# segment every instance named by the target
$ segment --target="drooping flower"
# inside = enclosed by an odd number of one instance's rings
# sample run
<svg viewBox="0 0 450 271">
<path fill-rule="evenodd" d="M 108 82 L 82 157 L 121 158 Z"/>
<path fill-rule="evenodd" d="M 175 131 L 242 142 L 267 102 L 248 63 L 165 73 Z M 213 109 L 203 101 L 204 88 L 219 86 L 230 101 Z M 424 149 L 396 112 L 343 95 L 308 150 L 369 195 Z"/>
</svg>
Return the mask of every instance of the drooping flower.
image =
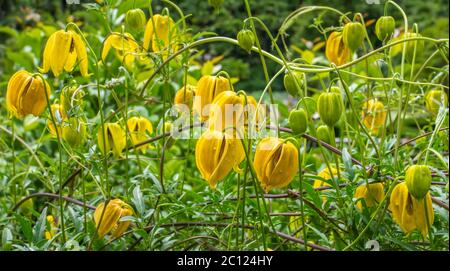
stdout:
<svg viewBox="0 0 450 271">
<path fill-rule="evenodd" d="M 188 85 L 182 87 L 176 92 L 174 100 L 174 104 L 184 104 L 188 106 L 189 107 L 191 107 L 193 100 L 193 98 L 195 95 L 197 87 L 189 84 L 186 84 Z"/>
<path fill-rule="evenodd" d="M 176 51 L 177 47 L 174 43 L 177 36 L 177 30 L 174 23 L 173 19 L 166 15 L 154 14 L 148 21 L 145 29 L 143 47 L 145 50 L 149 50 L 150 47 L 153 52 L 158 52 L 166 50 L 171 46 L 172 51 Z"/>
<path fill-rule="evenodd" d="M 331 187 L 331 185 L 323 180 L 330 180 L 333 178 L 337 178 L 338 176 L 337 174 L 338 172 L 335 166 L 330 166 L 330 169 L 327 166 L 316 175 L 322 179 L 316 179 L 313 184 L 313 188 L 318 189 L 316 188 L 325 187 Z M 326 201 L 326 196 L 323 196 L 321 200 Z"/>
<path fill-rule="evenodd" d="M 98 146 L 102 153 L 107 153 L 111 150 L 116 158 L 120 157 L 121 154 L 126 145 L 126 136 L 124 131 L 118 123 L 104 123 L 104 133 L 107 140 L 103 141 L 103 137 L 102 126 L 99 127 L 97 136 L 98 142 Z"/>
<path fill-rule="evenodd" d="M 117 237 L 123 234 L 127 229 L 131 223 L 130 221 L 120 221 L 120 219 L 126 216 L 131 216 L 135 213 L 131 206 L 119 199 L 114 199 L 107 202 L 103 202 L 98 205 L 94 213 L 94 221 L 96 225 L 98 234 L 101 238 L 107 234 L 110 233 L 112 237 Z"/>
<path fill-rule="evenodd" d="M 328 38 L 328 39 L 326 43 L 326 56 L 329 61 L 336 64 L 338 66 L 340 66 L 346 63 L 350 60 L 351 54 L 350 50 L 344 43 L 342 32 L 332 32 Z"/>
<path fill-rule="evenodd" d="M 375 134 L 378 134 L 379 130 L 385 125 L 385 122 L 387 114 L 384 104 L 376 99 L 371 99 L 364 103 L 362 111 L 362 119 L 365 126 L 369 129 Z"/>
<path fill-rule="evenodd" d="M 274 188 L 281 188 L 286 186 L 291 182 L 298 171 L 298 151 L 296 146 L 291 142 L 275 137 L 268 137 L 261 140 L 258 145 L 257 145 L 253 163 L 258 179 L 263 189 L 267 192 Z"/>
<path fill-rule="evenodd" d="M 444 91 L 440 90 L 430 90 L 425 96 L 426 108 L 431 114 L 436 115 L 437 115 L 441 106 L 446 107 L 448 106 L 448 99 L 447 95 Z"/>
<path fill-rule="evenodd" d="M 57 137 L 56 131 L 57 128 L 59 136 L 61 136 L 62 132 L 61 128 L 63 124 L 63 123 L 67 118 L 64 112 L 62 105 L 58 104 L 52 104 L 51 107 L 51 114 L 53 115 L 53 119 L 56 124 L 56 129 L 52 120 L 51 116 L 48 117 L 47 124 L 48 129 L 50 133 L 53 137 Z"/>
<path fill-rule="evenodd" d="M 391 195 L 389 208 L 392 214 L 394 220 L 406 234 L 409 234 L 416 229 L 420 231 L 424 237 L 427 235 L 429 229 L 428 225 L 432 225 L 434 221 L 434 213 L 430 193 L 428 192 L 424 199 L 420 200 L 416 199 L 409 193 L 408 188 L 405 182 L 396 185 L 393 190 Z"/>
<path fill-rule="evenodd" d="M 131 136 L 132 143 L 135 145 L 148 139 L 150 134 L 153 132 L 153 127 L 151 123 L 147 118 L 140 116 L 136 116 L 129 118 L 127 122 L 128 129 Z M 144 153 L 149 146 L 149 144 L 144 145 L 140 146 L 137 148 L 140 150 Z"/>
<path fill-rule="evenodd" d="M 138 44 L 130 33 L 123 33 L 123 34 L 116 32 L 112 32 L 106 39 L 104 42 L 101 55 L 104 62 L 111 48 L 114 48 L 117 58 L 123 63 L 124 63 L 127 68 L 131 68 L 134 64 L 136 58 L 136 54 L 140 52 L 139 46 Z"/>
<path fill-rule="evenodd" d="M 11 115 L 21 119 L 27 115 L 30 114 L 37 116 L 41 115 L 47 105 L 46 92 L 49 98 L 51 92 L 50 87 L 47 82 L 40 77 L 36 76 L 36 77 L 24 70 L 20 70 L 12 75 L 7 85 L 6 100 L 7 108 Z"/>
<path fill-rule="evenodd" d="M 245 156 L 244 150 L 241 141 L 238 139 L 220 131 L 208 130 L 203 133 L 197 142 L 195 152 L 196 164 L 203 178 L 209 183 L 210 187 L 214 189 L 219 181 L 227 176 L 233 168 L 237 171 L 240 163 L 244 160 Z"/>
<path fill-rule="evenodd" d="M 370 207 L 374 206 L 379 203 L 383 199 L 384 195 L 384 187 L 382 183 L 372 183 L 367 185 L 367 184 L 360 185 L 355 191 L 354 196 L 355 199 L 361 199 L 365 201 L 365 206 Z M 361 210 L 363 206 L 361 200 L 357 202 L 356 206 Z"/>
<path fill-rule="evenodd" d="M 59 30 L 52 34 L 49 38 L 46 44 L 43 55 L 43 65 L 42 72 L 46 73 L 51 69 L 55 77 L 60 75 L 62 71 L 71 72 L 75 66 L 76 63 L 79 63 L 80 71 L 83 77 L 88 77 L 88 59 L 86 46 L 80 35 L 74 31 L 70 30 Z"/>
<path fill-rule="evenodd" d="M 211 104 L 216 96 L 222 92 L 228 90 L 232 90 L 229 81 L 226 77 L 205 75 L 206 76 L 201 77 L 197 84 L 197 90 L 195 94 L 193 108 L 194 106 L 194 112 L 200 116 L 203 121 L 208 119 L 209 115 L 209 110 L 205 109 L 205 107 Z"/>
</svg>

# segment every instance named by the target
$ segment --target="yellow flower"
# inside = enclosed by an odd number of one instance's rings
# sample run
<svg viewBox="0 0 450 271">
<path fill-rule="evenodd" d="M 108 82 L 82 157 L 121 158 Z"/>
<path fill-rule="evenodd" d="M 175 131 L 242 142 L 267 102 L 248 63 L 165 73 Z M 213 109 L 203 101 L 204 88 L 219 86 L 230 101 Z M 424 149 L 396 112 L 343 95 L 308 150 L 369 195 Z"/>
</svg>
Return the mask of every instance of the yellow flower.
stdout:
<svg viewBox="0 0 450 271">
<path fill-rule="evenodd" d="M 235 137 L 231 137 L 227 134 L 220 131 L 208 130 L 203 133 L 197 142 L 195 152 L 196 164 L 202 176 L 209 184 L 212 189 L 215 189 L 218 182 L 228 175 L 233 168 L 238 172 L 238 165 L 244 160 L 245 156 L 244 150 L 241 141 Z"/>
<path fill-rule="evenodd" d="M 56 234 L 58 225 L 58 221 L 51 215 L 48 215 L 46 218 L 47 221 L 49 225 L 49 230 L 46 230 L 44 235 L 45 235 L 46 240 L 49 240 L 53 238 Z"/>
<path fill-rule="evenodd" d="M 444 91 L 440 90 L 430 90 L 425 96 L 426 108 L 431 114 L 436 115 L 437 115 L 441 106 L 446 107 L 448 106 L 448 99 L 447 95 Z"/>
<path fill-rule="evenodd" d="M 101 125 L 99 128 L 97 137 L 98 141 L 98 146 L 102 153 L 107 153 L 111 150 L 116 158 L 120 157 L 121 154 L 126 145 L 126 137 L 125 133 L 119 124 L 115 123 L 104 123 L 104 133 L 107 139 L 104 144 L 103 138 L 103 134 Z M 106 149 L 105 151 L 104 146 Z"/>
<path fill-rule="evenodd" d="M 281 188 L 287 186 L 292 181 L 298 170 L 298 151 L 294 144 L 279 138 L 273 137 L 268 137 L 261 140 L 257 145 L 253 163 L 258 179 L 263 189 L 267 192 L 274 188 Z"/>
<path fill-rule="evenodd" d="M 380 128 L 384 126 L 387 114 L 384 104 L 376 99 L 371 99 L 364 103 L 362 113 L 363 124 L 375 134 L 378 134 Z"/>
<path fill-rule="evenodd" d="M 52 34 L 49 38 L 46 44 L 43 55 L 43 65 L 42 72 L 46 73 L 51 69 L 55 77 L 58 76 L 62 73 L 63 69 L 67 72 L 71 72 L 78 61 L 80 70 L 83 77 L 88 77 L 88 57 L 85 43 L 77 33 L 71 30 L 66 31 L 64 30 L 59 30 Z"/>
<path fill-rule="evenodd" d="M 212 103 L 209 114 L 209 128 L 214 129 L 220 131 L 227 129 L 227 132 L 234 132 L 234 129 L 228 129 L 226 128 L 235 127 L 241 132 L 244 124 L 243 121 L 243 111 L 245 102 L 245 98 L 241 95 L 238 95 L 236 92 L 228 90 L 220 93 L 215 97 Z"/>
<path fill-rule="evenodd" d="M 135 145 L 148 139 L 149 137 L 147 133 L 151 134 L 153 131 L 153 127 L 150 121 L 147 119 L 143 117 L 139 116 L 139 117 L 135 116 L 130 118 L 129 118 L 127 122 L 128 129 L 130 133 L 132 142 Z M 140 149 L 144 154 L 145 150 L 150 146 L 148 144 L 138 147 L 139 151 Z"/>
<path fill-rule="evenodd" d="M 94 213 L 94 221 L 96 225 L 98 234 L 101 237 L 105 236 L 106 234 L 111 233 L 112 237 L 118 237 L 124 233 L 130 225 L 131 221 L 120 221 L 120 219 L 126 216 L 132 216 L 134 213 L 133 209 L 131 206 L 119 199 L 114 199 L 107 202 L 105 209 L 105 202 L 100 203 L 97 207 Z"/>
<path fill-rule="evenodd" d="M 227 90 L 231 90 L 229 79 L 221 76 L 214 76 L 206 75 L 201 77 L 197 84 L 197 90 L 195 94 L 194 103 L 193 108 L 194 106 L 194 112 L 200 116 L 202 121 L 207 120 L 210 112 L 203 112 L 206 106 L 211 104 L 214 99 L 218 94 Z"/>
<path fill-rule="evenodd" d="M 342 65 L 346 63 L 350 60 L 351 54 L 350 50 L 349 49 L 344 43 L 343 36 L 341 32 L 332 32 L 328 38 L 327 42 L 326 43 L 326 56 L 330 62 L 334 63 L 338 66 Z"/>
<path fill-rule="evenodd" d="M 177 51 L 177 46 L 173 44 L 177 35 L 177 30 L 174 23 L 173 19 L 166 15 L 155 14 L 148 21 L 145 29 L 143 47 L 145 50 L 149 50 L 151 44 L 152 51 L 157 52 L 165 50 L 171 45 L 173 51 Z"/>
<path fill-rule="evenodd" d="M 390 203 L 389 208 L 392 214 L 394 220 L 406 234 L 410 234 L 413 230 L 418 229 L 424 237 L 428 234 L 428 225 L 432 226 L 434 219 L 434 213 L 430 193 L 428 192 L 425 199 L 419 200 L 410 195 L 406 183 L 404 182 L 396 185 L 391 194 Z M 427 222 L 427 215 L 428 217 L 428 223 Z M 426 211 L 424 210 L 426 205 Z"/>
<path fill-rule="evenodd" d="M 193 98 L 195 94 L 197 87 L 189 84 L 186 84 L 188 85 L 184 86 L 177 91 L 175 95 L 174 102 L 174 104 L 184 104 L 190 107 L 192 104 Z"/>
<path fill-rule="evenodd" d="M 112 32 L 106 39 L 104 42 L 101 55 L 104 62 L 111 48 L 115 49 L 116 56 L 121 62 L 125 64 L 126 67 L 130 68 L 133 66 L 136 56 L 140 51 L 139 46 L 133 37 L 130 33 L 126 33 L 122 34 L 117 32 Z"/>
<path fill-rule="evenodd" d="M 52 104 L 51 107 L 51 113 L 53 116 L 53 120 L 55 121 L 59 136 L 61 137 L 62 134 L 61 129 L 63 123 L 66 119 L 67 118 L 64 112 L 62 105 L 58 104 Z M 52 120 L 51 116 L 49 116 L 47 122 L 47 126 L 51 135 L 54 137 L 57 137 L 56 131 Z"/>
<path fill-rule="evenodd" d="M 22 118 L 29 114 L 32 114 L 38 116 L 42 113 L 47 105 L 45 90 L 50 97 L 50 87 L 46 81 L 42 81 L 41 77 L 34 77 L 29 72 L 22 70 L 13 74 L 8 83 L 6 95 L 6 102 L 7 108 L 10 114 L 18 118 Z"/>
<path fill-rule="evenodd" d="M 331 186 L 328 182 L 322 181 L 325 180 L 329 180 L 333 178 L 337 178 L 337 170 L 334 166 L 330 166 L 331 170 L 331 174 L 330 171 L 326 166 L 323 170 L 319 172 L 317 176 L 323 179 L 323 180 L 320 179 L 316 179 L 313 184 L 313 188 L 318 189 L 316 188 L 325 187 L 331 187 Z M 321 200 L 326 201 L 326 197 L 324 195 Z"/>
<path fill-rule="evenodd" d="M 359 199 L 361 198 L 364 200 L 367 207 L 371 207 L 379 203 L 383 199 L 384 195 L 384 187 L 382 183 L 372 183 L 368 185 L 366 184 L 361 185 L 355 190 L 354 197 L 355 199 Z M 363 206 L 361 201 L 358 201 L 356 205 L 361 210 Z"/>
</svg>

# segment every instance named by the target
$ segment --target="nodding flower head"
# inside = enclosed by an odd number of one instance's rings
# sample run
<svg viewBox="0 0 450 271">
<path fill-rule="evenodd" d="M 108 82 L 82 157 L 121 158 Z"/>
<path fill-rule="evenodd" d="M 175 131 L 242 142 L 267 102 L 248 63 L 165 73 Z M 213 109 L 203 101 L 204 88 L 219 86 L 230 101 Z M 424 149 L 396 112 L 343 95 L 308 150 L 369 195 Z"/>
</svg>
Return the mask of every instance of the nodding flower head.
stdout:
<svg viewBox="0 0 450 271">
<path fill-rule="evenodd" d="M 44 49 L 43 58 L 43 65 L 42 72 L 47 73 L 50 69 L 56 77 L 60 75 L 62 71 L 71 72 L 75 66 L 76 63 L 79 63 L 79 68 L 82 76 L 87 77 L 88 75 L 88 59 L 86 45 L 80 35 L 74 31 L 70 30 L 59 30 L 52 34 L 49 38 Z"/>
<path fill-rule="evenodd" d="M 29 114 L 33 114 L 35 116 L 41 115 L 47 105 L 47 101 L 46 94 L 49 98 L 51 92 L 48 83 L 39 76 L 35 76 L 24 70 L 20 70 L 12 75 L 7 85 L 6 100 L 7 108 L 11 115 L 21 119 L 22 118 Z"/>
<path fill-rule="evenodd" d="M 98 146 L 102 153 L 107 153 L 112 150 L 114 157 L 118 158 L 121 154 L 126 145 L 126 136 L 124 131 L 118 123 L 105 123 L 103 130 L 101 126 L 99 127 L 97 136 L 98 142 Z M 105 141 L 103 140 L 104 136 L 107 137 Z"/>
<path fill-rule="evenodd" d="M 117 237 L 121 235 L 126 231 L 129 226 L 131 222 L 129 221 L 120 221 L 120 219 L 126 216 L 132 216 L 134 213 L 133 209 L 131 206 L 119 199 L 114 199 L 107 202 L 103 202 L 98 205 L 94 213 L 94 221 L 97 228 L 98 235 L 102 237 L 109 233 L 114 237 Z"/>
</svg>

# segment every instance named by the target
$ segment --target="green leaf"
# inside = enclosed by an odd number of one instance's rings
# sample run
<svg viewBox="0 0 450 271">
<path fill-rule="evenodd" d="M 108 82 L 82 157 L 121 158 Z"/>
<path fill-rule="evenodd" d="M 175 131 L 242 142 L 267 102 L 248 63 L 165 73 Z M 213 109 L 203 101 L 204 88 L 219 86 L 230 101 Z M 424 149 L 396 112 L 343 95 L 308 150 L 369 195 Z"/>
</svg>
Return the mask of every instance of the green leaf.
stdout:
<svg viewBox="0 0 450 271">
<path fill-rule="evenodd" d="M 42 240 L 44 236 L 44 234 L 46 227 L 46 221 L 47 211 L 47 207 L 45 207 L 42 212 L 36 224 L 33 229 L 33 242 L 35 243 Z"/>
</svg>

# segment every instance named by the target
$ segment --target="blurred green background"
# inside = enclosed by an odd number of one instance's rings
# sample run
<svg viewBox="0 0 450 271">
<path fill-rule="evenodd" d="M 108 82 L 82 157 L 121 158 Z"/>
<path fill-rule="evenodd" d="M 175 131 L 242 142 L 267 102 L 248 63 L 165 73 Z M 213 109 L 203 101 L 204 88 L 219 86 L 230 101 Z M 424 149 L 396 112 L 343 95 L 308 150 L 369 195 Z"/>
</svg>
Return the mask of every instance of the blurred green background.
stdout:
<svg viewBox="0 0 450 271">
<path fill-rule="evenodd" d="M 69 20 L 83 22 L 82 27 L 99 27 L 89 23 L 97 19 L 92 13 L 86 12 L 86 4 L 96 2 L 92 0 L 0 0 L 0 80 L 2 88 L 13 71 L 23 67 L 32 70 L 38 65 L 42 48 L 44 43 L 42 33 L 35 29 L 25 35 L 19 35 L 15 30 L 19 31 L 37 26 L 41 23 L 52 24 L 57 27 L 63 27 Z M 194 33 L 205 31 L 214 32 L 221 36 L 235 37 L 237 32 L 242 28 L 242 21 L 247 17 L 243 0 L 226 0 L 218 13 L 209 5 L 207 0 L 174 0 L 186 14 L 193 14 L 187 19 Z M 253 15 L 260 17 L 275 35 L 286 16 L 300 6 L 311 5 L 328 5 L 345 12 L 361 12 L 365 17 L 366 23 L 383 15 L 383 0 L 379 0 L 380 4 L 367 4 L 378 1 L 370 0 L 339 1 L 311 0 L 287 0 L 283 1 L 265 0 L 250 0 Z M 215 44 L 203 49 L 208 53 L 201 56 L 206 59 L 219 55 L 226 55 L 225 59 L 220 64 L 231 76 L 241 78 L 237 88 L 252 91 L 263 89 L 265 82 L 257 54 L 248 55 L 243 49 L 226 44 Z M 416 23 L 423 35 L 435 38 L 448 38 L 448 20 L 449 4 L 448 0 L 425 1 L 421 0 L 400 0 L 396 2 L 403 7 L 408 16 L 410 25 Z M 319 13 L 315 12 L 298 20 L 289 30 L 288 45 L 303 49 L 307 48 L 308 41 L 313 41 L 320 36 L 317 30 L 311 27 L 313 20 Z M 327 13 L 320 17 L 327 25 L 338 25 L 338 16 Z M 258 29 L 263 48 L 270 51 L 270 41 L 267 36 Z M 395 10 L 390 8 L 388 13 L 397 19 L 397 27 L 401 26 L 401 15 Z M 160 0 L 153 0 L 153 7 L 156 12 L 160 12 L 164 5 Z M 279 67 L 269 62 L 269 73 L 273 75 Z M 135 5 L 144 7 L 148 1 L 137 0 Z M 275 91 L 282 88 L 281 80 L 274 84 Z M 373 33 L 374 24 L 368 27 L 369 34 Z M 71 2 L 80 2 L 80 4 L 67 4 L 66 1 Z M 373 41 L 377 47 L 379 43 L 374 37 Z M 23 51 L 28 53 L 29 58 L 23 56 Z M 292 58 L 298 57 L 294 51 Z M 120 21 L 120 13 L 116 19 Z M 144 8 L 147 15 L 149 11 Z"/>
</svg>

